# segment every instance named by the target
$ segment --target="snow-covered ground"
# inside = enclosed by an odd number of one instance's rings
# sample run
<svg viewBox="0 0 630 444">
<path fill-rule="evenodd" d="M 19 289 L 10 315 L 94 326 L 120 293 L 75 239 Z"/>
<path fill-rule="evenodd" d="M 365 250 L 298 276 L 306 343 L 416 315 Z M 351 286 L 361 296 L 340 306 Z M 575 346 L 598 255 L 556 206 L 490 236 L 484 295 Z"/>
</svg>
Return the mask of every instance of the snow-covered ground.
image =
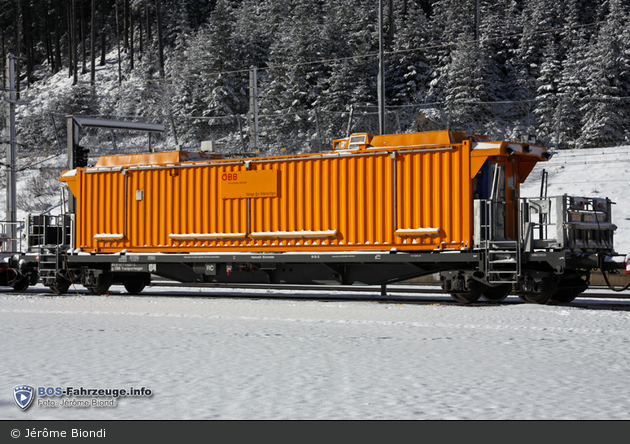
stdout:
<svg viewBox="0 0 630 444">
<path fill-rule="evenodd" d="M 71 295 L 60 297 L 0 295 L 1 364 L 0 369 L 0 417 L 7 419 L 630 419 L 630 389 L 626 381 L 630 370 L 630 312 L 587 310 L 566 306 L 543 306 L 519 304 L 490 307 L 447 306 L 348 301 L 266 300 L 264 291 L 248 293 L 249 298 L 229 298 L 210 290 L 211 297 L 198 298 L 199 289 L 183 291 L 151 288 L 149 295 L 139 297 Z M 42 407 L 37 400 L 73 398 L 38 397 L 28 411 L 22 412 L 11 399 L 12 387 L 23 384 L 35 387 L 149 388 L 152 397 L 118 398 L 116 407 Z"/>
</svg>

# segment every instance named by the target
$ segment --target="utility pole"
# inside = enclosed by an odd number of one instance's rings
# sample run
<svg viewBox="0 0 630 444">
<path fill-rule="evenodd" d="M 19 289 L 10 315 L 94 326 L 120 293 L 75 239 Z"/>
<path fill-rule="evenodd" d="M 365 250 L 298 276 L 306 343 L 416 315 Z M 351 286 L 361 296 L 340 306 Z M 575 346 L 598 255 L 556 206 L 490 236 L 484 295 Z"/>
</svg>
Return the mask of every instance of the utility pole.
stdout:
<svg viewBox="0 0 630 444">
<path fill-rule="evenodd" d="M 378 92 L 377 90 L 379 122 L 379 133 L 384 135 L 386 130 L 385 125 L 385 98 L 384 75 L 384 57 L 383 24 L 383 0 L 379 0 L 379 15 L 378 19 L 379 37 L 379 68 L 377 82 Z"/>
<path fill-rule="evenodd" d="M 258 115 L 258 100 L 257 77 L 257 68 L 253 65 L 250 70 L 249 87 L 249 113 L 253 122 L 250 126 L 250 152 L 257 152 L 259 149 L 259 138 Z"/>
<path fill-rule="evenodd" d="M 15 61 L 17 58 L 12 54 L 8 54 L 6 66 L 6 88 L 9 97 L 5 99 L 8 108 L 7 119 L 7 128 L 9 128 L 9 144 L 6 153 L 6 166 L 5 164 L 7 182 L 6 193 L 6 220 L 9 222 L 6 233 L 11 240 L 7 246 L 12 253 L 17 251 L 16 231 L 15 222 L 17 222 L 16 197 L 16 155 L 17 151 L 16 130 L 16 116 L 15 107 L 19 104 L 26 104 L 27 102 L 17 100 L 17 89 L 15 84 L 16 76 Z"/>
</svg>

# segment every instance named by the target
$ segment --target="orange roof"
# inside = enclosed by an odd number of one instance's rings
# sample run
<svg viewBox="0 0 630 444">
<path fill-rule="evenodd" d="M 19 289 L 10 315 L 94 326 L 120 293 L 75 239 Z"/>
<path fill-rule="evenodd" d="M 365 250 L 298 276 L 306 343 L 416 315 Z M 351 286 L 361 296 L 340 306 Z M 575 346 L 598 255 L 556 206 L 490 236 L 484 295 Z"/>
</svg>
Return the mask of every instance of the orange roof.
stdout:
<svg viewBox="0 0 630 444">
<path fill-rule="evenodd" d="M 219 154 L 213 153 L 206 153 L 179 151 L 170 151 L 166 152 L 149 153 L 133 154 L 129 154 L 105 156 L 100 157 L 95 167 L 108 167 L 119 166 L 142 165 L 175 164 L 186 162 L 219 159 L 223 157 Z"/>
</svg>

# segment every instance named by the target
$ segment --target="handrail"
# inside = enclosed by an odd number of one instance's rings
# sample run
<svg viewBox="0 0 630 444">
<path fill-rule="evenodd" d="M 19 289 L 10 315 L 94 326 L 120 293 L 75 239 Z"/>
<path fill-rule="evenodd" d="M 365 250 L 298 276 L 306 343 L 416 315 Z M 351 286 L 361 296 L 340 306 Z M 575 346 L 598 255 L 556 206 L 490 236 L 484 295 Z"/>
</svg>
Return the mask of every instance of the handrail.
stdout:
<svg viewBox="0 0 630 444">
<path fill-rule="evenodd" d="M 0 221 L 0 252 L 11 253 L 22 253 L 22 237 L 20 233 L 24 228 L 24 221 Z M 18 251 L 12 251 L 11 245 L 15 243 Z M 12 231 L 16 234 L 12 237 L 9 233 Z M 12 230 L 7 230 L 7 229 L 11 227 L 15 228 Z"/>
</svg>

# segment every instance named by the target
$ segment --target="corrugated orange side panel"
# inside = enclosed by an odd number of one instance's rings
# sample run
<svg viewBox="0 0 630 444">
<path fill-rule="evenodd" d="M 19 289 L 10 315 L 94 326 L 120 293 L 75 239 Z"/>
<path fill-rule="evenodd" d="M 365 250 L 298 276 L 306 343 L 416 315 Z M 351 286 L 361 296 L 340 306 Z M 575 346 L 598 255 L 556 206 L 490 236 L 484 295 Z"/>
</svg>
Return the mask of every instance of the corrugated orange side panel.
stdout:
<svg viewBox="0 0 630 444">
<path fill-rule="evenodd" d="M 339 156 L 305 155 L 288 158 L 253 159 L 247 166 L 239 160 L 199 162 L 195 164 L 160 165 L 154 167 L 78 170 L 76 179 L 80 185 L 77 215 L 77 246 L 88 252 L 115 252 L 123 250 L 139 252 L 244 251 L 318 251 L 367 250 L 431 250 L 437 248 L 463 248 L 472 244 L 472 200 L 470 170 L 470 142 L 440 148 L 392 151 L 376 150 Z M 225 198 L 221 191 L 226 178 L 254 177 L 242 173 L 273 170 L 278 182 L 275 197 Z"/>
<path fill-rule="evenodd" d="M 426 230 L 426 236 L 413 237 L 403 240 L 403 244 L 420 244 L 422 248 L 434 248 L 438 247 L 459 248 L 466 246 L 471 237 L 472 223 L 471 214 L 472 202 L 471 183 L 465 174 L 470 167 L 469 146 L 466 142 L 461 149 L 449 151 L 429 151 L 422 153 L 400 154 L 398 174 L 398 192 L 400 199 L 397 214 L 397 230 Z M 438 232 L 437 236 L 429 235 Z"/>
<path fill-rule="evenodd" d="M 82 170 L 77 171 L 77 180 L 82 188 L 77 201 L 78 212 L 76 222 L 77 229 L 76 236 L 77 246 L 96 246 L 95 235 L 99 243 L 107 240 L 115 245 L 117 249 L 124 245 L 120 242 L 124 239 L 124 178 L 120 173 L 102 172 L 104 173 L 87 174 Z"/>
</svg>

